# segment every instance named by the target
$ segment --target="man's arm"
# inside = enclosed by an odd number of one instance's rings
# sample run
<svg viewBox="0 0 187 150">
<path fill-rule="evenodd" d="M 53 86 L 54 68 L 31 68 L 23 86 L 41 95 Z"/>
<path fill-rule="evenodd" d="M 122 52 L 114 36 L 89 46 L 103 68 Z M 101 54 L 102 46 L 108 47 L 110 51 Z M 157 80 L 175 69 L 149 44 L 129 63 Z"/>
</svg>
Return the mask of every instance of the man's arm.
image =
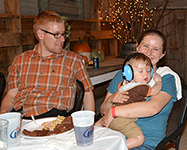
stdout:
<svg viewBox="0 0 187 150">
<path fill-rule="evenodd" d="M 16 89 L 12 89 L 8 91 L 8 92 L 4 98 L 1 104 L 1 109 L 0 113 L 2 114 L 3 113 L 10 112 L 13 108 L 13 100 L 18 91 L 18 88 L 14 88 Z"/>
<path fill-rule="evenodd" d="M 93 91 L 89 91 L 91 92 L 85 92 L 83 103 L 85 111 L 86 110 L 90 110 L 95 112 L 95 102 L 94 98 Z"/>
</svg>

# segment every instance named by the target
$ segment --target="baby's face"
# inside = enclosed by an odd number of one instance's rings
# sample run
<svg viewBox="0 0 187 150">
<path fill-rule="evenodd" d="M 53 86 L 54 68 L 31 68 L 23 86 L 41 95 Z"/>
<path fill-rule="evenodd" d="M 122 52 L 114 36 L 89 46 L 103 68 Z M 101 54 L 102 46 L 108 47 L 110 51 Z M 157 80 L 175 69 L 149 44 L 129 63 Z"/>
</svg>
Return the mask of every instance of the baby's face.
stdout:
<svg viewBox="0 0 187 150">
<path fill-rule="evenodd" d="M 145 84 L 149 82 L 151 78 L 151 66 L 149 66 L 145 63 L 140 61 L 138 64 L 134 65 L 132 65 L 133 70 L 134 72 L 134 76 L 133 81 L 136 82 L 144 83 Z"/>
</svg>

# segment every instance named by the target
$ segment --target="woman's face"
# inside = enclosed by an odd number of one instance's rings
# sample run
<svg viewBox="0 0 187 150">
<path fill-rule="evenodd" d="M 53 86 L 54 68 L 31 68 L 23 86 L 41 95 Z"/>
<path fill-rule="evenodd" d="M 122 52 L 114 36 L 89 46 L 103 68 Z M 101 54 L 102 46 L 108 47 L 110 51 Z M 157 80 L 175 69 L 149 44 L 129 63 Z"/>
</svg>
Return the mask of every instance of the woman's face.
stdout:
<svg viewBox="0 0 187 150">
<path fill-rule="evenodd" d="M 147 37 L 146 35 L 138 46 L 138 44 L 137 42 L 136 49 L 137 51 L 144 54 L 151 59 L 151 60 L 153 67 L 156 67 L 156 65 L 161 58 L 166 54 L 164 52 L 164 54 L 162 53 L 163 49 L 162 43 L 163 45 L 162 39 L 157 35 L 147 35 Z"/>
</svg>

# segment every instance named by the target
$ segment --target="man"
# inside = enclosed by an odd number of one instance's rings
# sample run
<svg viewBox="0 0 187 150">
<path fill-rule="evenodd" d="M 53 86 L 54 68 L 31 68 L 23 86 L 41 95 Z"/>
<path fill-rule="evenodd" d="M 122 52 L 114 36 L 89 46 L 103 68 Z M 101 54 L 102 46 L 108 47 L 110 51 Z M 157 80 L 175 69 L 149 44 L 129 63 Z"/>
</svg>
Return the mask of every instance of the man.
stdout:
<svg viewBox="0 0 187 150">
<path fill-rule="evenodd" d="M 73 52 L 64 50 L 62 48 L 64 44 L 66 35 L 64 21 L 60 15 L 53 11 L 45 11 L 38 14 L 35 19 L 33 25 L 33 29 L 38 43 L 33 50 L 29 50 L 15 57 L 15 58 L 10 68 L 8 79 L 9 90 L 2 102 L 1 109 L 1 113 L 13 111 L 17 111 L 21 112 L 25 114 L 25 118 L 30 118 L 32 113 L 36 118 L 50 117 L 59 115 L 68 116 L 68 112 L 73 108 L 76 90 L 76 79 L 80 80 L 83 84 L 85 89 L 84 104 L 84 109 L 89 110 L 95 111 L 95 103 L 93 93 L 93 87 L 89 78 L 88 74 L 82 61 L 81 56 Z"/>
</svg>

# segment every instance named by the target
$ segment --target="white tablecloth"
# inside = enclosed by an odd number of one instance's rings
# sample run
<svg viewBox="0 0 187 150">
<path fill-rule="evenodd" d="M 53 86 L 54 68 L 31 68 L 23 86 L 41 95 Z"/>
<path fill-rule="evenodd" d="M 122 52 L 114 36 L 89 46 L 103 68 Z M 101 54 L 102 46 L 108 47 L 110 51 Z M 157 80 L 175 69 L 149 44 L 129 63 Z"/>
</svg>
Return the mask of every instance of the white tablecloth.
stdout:
<svg viewBox="0 0 187 150">
<path fill-rule="evenodd" d="M 76 145 L 74 131 L 69 134 L 68 136 L 72 135 L 71 139 L 73 139 L 73 141 L 69 149 L 67 150 L 128 150 L 126 144 L 126 140 L 124 135 L 116 131 L 114 131 L 110 129 L 101 127 L 96 127 L 95 125 L 94 130 L 94 137 L 93 144 L 90 145 L 85 147 L 81 147 Z M 30 149 L 37 150 L 61 150 L 53 147 L 47 147 L 44 143 L 48 144 L 50 142 L 46 142 L 51 139 L 27 139 L 22 137 L 20 145 L 11 147 L 8 147 L 8 150 L 32 150 Z M 62 141 L 59 142 L 67 142 L 62 140 Z M 68 139 L 71 137 L 67 137 Z"/>
</svg>

